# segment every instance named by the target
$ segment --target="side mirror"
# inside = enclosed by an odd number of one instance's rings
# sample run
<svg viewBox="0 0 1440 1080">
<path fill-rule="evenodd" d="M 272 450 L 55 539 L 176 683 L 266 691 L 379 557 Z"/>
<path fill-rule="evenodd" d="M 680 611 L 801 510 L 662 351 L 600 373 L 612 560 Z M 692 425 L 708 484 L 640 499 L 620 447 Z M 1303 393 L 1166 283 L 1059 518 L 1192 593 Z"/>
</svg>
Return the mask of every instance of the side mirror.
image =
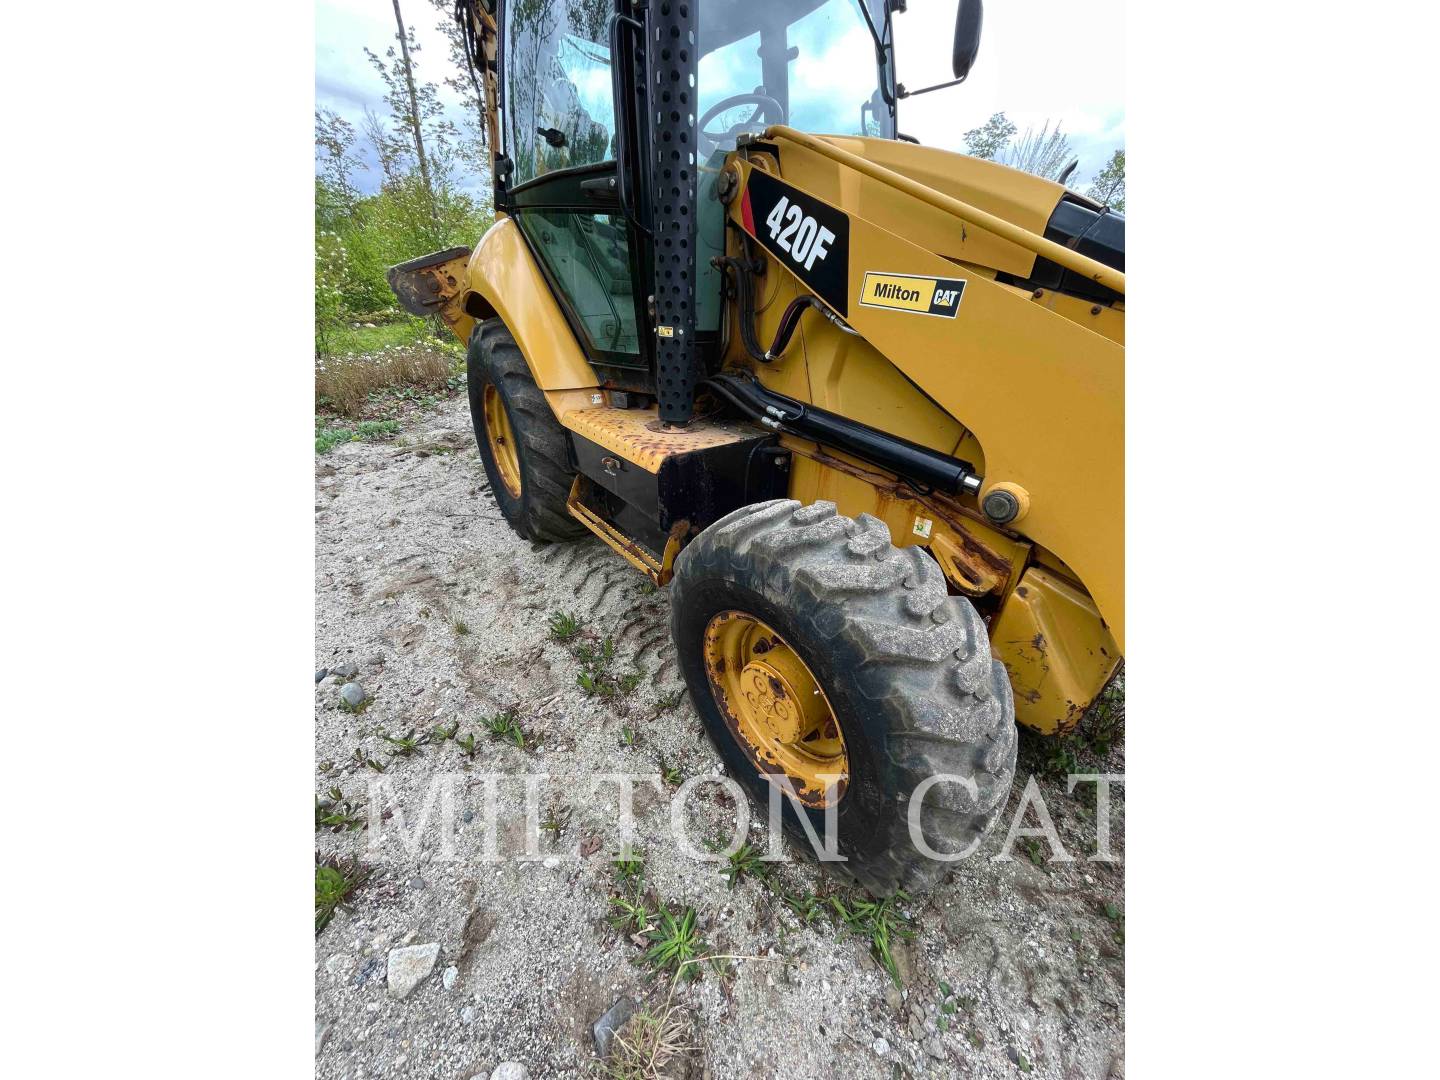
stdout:
<svg viewBox="0 0 1440 1080">
<path fill-rule="evenodd" d="M 952 59 L 953 74 L 958 81 L 966 78 L 978 52 L 981 34 L 983 11 L 981 0 L 958 0 Z"/>
</svg>

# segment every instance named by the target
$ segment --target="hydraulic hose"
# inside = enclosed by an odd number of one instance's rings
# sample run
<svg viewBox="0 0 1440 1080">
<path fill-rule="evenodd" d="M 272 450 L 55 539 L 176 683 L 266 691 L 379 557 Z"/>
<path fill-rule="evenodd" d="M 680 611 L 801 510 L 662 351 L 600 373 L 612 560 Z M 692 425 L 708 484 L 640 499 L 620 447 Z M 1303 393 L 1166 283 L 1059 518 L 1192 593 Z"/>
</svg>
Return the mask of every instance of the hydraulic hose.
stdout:
<svg viewBox="0 0 1440 1080">
<path fill-rule="evenodd" d="M 804 311 L 808 308 L 813 308 L 844 333 L 855 337 L 860 334 L 832 312 L 820 301 L 812 295 L 805 295 L 797 298 L 790 303 L 783 314 L 774 340 L 765 354 L 765 363 L 781 357 L 786 349 Z"/>
<path fill-rule="evenodd" d="M 716 268 L 734 272 L 742 343 L 753 361 L 767 364 L 783 355 L 806 308 L 813 308 L 848 336 L 860 336 L 858 332 L 833 313 L 813 295 L 800 296 L 789 304 L 783 313 L 773 341 L 768 350 L 762 349 L 755 333 L 755 310 L 751 267 L 742 259 L 726 256 L 711 259 Z"/>
<path fill-rule="evenodd" d="M 736 284 L 736 292 L 739 308 L 738 319 L 742 342 L 748 355 L 757 363 L 768 363 L 769 359 L 756 337 L 754 328 L 755 308 L 750 277 L 751 272 L 744 259 L 727 256 L 717 256 L 711 260 L 712 264 L 725 271 L 733 271 Z"/>
<path fill-rule="evenodd" d="M 753 379 L 727 372 L 705 380 L 701 383 L 765 426 L 844 451 L 888 470 L 905 479 L 954 494 L 977 494 L 984 482 L 969 463 L 849 419 L 770 391 Z"/>
</svg>

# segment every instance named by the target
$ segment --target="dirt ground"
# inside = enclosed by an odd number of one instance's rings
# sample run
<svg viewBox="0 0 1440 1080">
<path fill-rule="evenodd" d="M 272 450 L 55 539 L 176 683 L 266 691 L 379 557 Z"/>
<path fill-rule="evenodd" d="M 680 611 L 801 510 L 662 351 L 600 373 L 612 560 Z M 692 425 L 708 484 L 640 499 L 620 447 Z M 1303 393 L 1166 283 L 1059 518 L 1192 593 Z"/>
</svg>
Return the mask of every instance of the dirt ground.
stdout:
<svg viewBox="0 0 1440 1080">
<path fill-rule="evenodd" d="M 316 832 L 318 855 L 357 855 L 372 874 L 315 940 L 317 1077 L 488 1077 L 501 1062 L 519 1062 L 533 1078 L 600 1074 L 592 1026 L 618 999 L 663 1006 L 672 980 L 650 977 L 640 946 L 607 923 L 615 876 L 617 783 L 594 782 L 595 774 L 652 774 L 658 781 L 635 786 L 635 825 L 650 905 L 692 906 L 710 951 L 746 957 L 672 991 L 690 1051 L 671 1065 L 670 1075 L 699 1077 L 879 1077 L 920 1076 L 1100 1078 L 1123 1075 L 1123 787 L 1112 787 L 1111 862 L 1090 861 L 1097 839 L 1093 783 L 1068 796 L 1064 779 L 1043 768 L 1054 751 L 1044 740 L 1023 737 L 1019 777 L 1000 828 L 932 894 L 906 905 L 917 935 L 897 948 L 900 989 L 872 957 L 868 942 L 823 915 L 806 926 L 764 883 L 748 877 L 731 889 L 716 863 L 690 859 L 671 840 L 672 779 L 720 773 L 720 763 L 685 695 L 668 637 L 668 598 L 596 540 L 533 547 L 510 532 L 488 491 L 463 395 L 407 420 L 401 441 L 345 444 L 316 459 L 316 669 L 355 664 L 369 703 L 358 713 L 341 708 L 339 676 L 315 683 L 316 794 L 337 788 L 376 828 Z M 1044 841 L 1006 861 L 995 861 L 1031 770 L 1073 862 L 1056 861 Z M 607 670 L 641 678 L 629 693 L 590 697 L 578 683 L 577 647 L 600 648 L 608 635 L 617 647 Z M 692 842 L 729 841 L 734 807 L 708 783 L 685 805 Z M 433 968 L 403 1000 L 386 988 L 391 949 L 432 943 L 440 947 Z M 854 895 L 788 846 L 774 879 L 786 891 Z M 449 777 L 454 793 L 453 859 L 444 851 L 439 795 L 424 830 L 415 827 L 433 780 Z M 454 724 L 477 739 L 473 758 L 452 740 L 434 737 L 408 754 L 384 739 Z M 527 861 L 523 774 L 539 774 L 539 819 L 562 827 L 529 840 L 536 857 Z M 483 719 L 513 707 L 527 737 L 525 748 L 489 736 Z M 496 861 L 486 861 L 485 775 L 498 774 Z M 559 611 L 584 620 L 581 636 L 565 645 L 552 640 L 548 619 Z M 1081 770 L 1124 773 L 1123 747 L 1082 761 Z M 762 848 L 770 841 L 757 812 L 749 841 Z"/>
</svg>

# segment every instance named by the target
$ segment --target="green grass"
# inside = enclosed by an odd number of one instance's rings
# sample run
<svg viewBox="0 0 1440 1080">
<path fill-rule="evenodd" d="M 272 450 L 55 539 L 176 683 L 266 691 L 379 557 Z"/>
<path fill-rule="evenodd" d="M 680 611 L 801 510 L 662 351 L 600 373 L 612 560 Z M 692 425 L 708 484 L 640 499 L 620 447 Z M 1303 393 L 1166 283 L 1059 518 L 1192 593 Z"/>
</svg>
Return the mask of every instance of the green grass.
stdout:
<svg viewBox="0 0 1440 1080">
<path fill-rule="evenodd" d="M 728 866 L 720 872 L 726 879 L 731 890 L 746 876 L 763 879 L 768 876 L 769 870 L 761 857 L 761 851 L 746 842 L 728 857 Z"/>
<path fill-rule="evenodd" d="M 613 911 L 606 917 L 609 924 L 618 931 L 626 935 L 646 932 L 650 925 L 650 915 L 643 901 L 638 899 L 632 900 L 623 896 L 611 896 L 608 902 Z"/>
<path fill-rule="evenodd" d="M 540 823 L 540 830 L 550 833 L 552 837 L 558 837 L 568 825 L 572 812 L 570 808 L 557 810 L 553 807 L 547 811 L 546 819 Z"/>
<path fill-rule="evenodd" d="M 783 891 L 779 893 L 782 900 L 805 926 L 809 926 L 830 910 L 823 899 L 812 892 L 791 894 Z"/>
<path fill-rule="evenodd" d="M 353 857 L 342 859 L 334 855 L 317 861 L 315 875 L 315 930 L 317 935 L 328 925 L 336 911 L 345 908 L 354 891 L 361 886 L 370 874 L 370 870 L 364 867 Z"/>
<path fill-rule="evenodd" d="M 575 650 L 575 657 L 588 669 L 601 669 L 615 658 L 616 650 L 613 638 L 607 635 L 598 647 L 585 643 L 578 645 Z"/>
<path fill-rule="evenodd" d="M 407 757 L 413 755 L 427 740 L 429 736 L 421 736 L 417 738 L 415 734 L 415 729 L 411 728 L 405 735 L 397 737 L 381 732 L 381 737 L 390 744 L 395 755 Z"/>
<path fill-rule="evenodd" d="M 643 876 L 645 862 L 638 852 L 626 847 L 616 859 L 612 860 L 612 865 L 617 881 L 629 888 L 638 888 Z"/>
<path fill-rule="evenodd" d="M 684 777 L 678 766 L 668 764 L 662 756 L 659 762 L 660 775 L 664 783 L 669 786 L 678 787 L 683 783 Z"/>
<path fill-rule="evenodd" d="M 351 426 L 330 426 L 327 420 L 316 418 L 315 449 L 317 454 L 328 453 L 333 447 L 342 443 L 384 438 L 398 434 L 400 426 L 397 420 L 368 420 L 360 421 Z"/>
<path fill-rule="evenodd" d="M 947 1030 L 958 1009 L 963 1009 L 968 1013 L 973 1011 L 977 1003 L 977 999 L 968 995 L 958 996 L 948 982 L 941 980 L 938 985 L 941 993 L 941 997 L 938 1006 L 940 1015 L 936 1019 L 937 1026 L 941 1032 Z"/>
<path fill-rule="evenodd" d="M 1103 914 L 1113 925 L 1113 937 L 1116 943 L 1123 946 L 1125 942 L 1124 915 L 1123 911 L 1114 902 L 1107 902 L 1103 907 Z"/>
<path fill-rule="evenodd" d="M 390 347 L 412 345 L 437 341 L 425 319 L 404 315 L 398 319 L 377 324 L 373 327 L 364 326 L 364 322 L 376 322 L 373 318 L 352 318 L 329 328 L 326 335 L 327 350 L 332 355 L 375 353 Z M 359 327 L 352 326 L 353 322 L 361 322 Z"/>
<path fill-rule="evenodd" d="M 1125 717 L 1125 672 L 1121 670 L 1091 706 L 1082 725 L 1082 736 L 1091 751 L 1101 757 L 1106 756 L 1114 746 L 1123 740 Z"/>
<path fill-rule="evenodd" d="M 841 923 L 853 933 L 869 940 L 872 954 L 890 976 L 897 988 L 902 984 L 891 948 L 896 940 L 916 937 L 916 932 L 912 927 L 913 919 L 899 909 L 899 904 L 910 899 L 901 889 L 894 894 L 879 901 L 855 899 L 848 906 L 840 897 L 832 896 L 830 902 Z"/>
<path fill-rule="evenodd" d="M 567 643 L 580 632 L 583 622 L 571 613 L 556 611 L 550 616 L 548 625 L 552 639 L 560 643 Z"/>
<path fill-rule="evenodd" d="M 366 827 L 367 822 L 363 814 L 343 796 L 340 788 L 332 786 L 324 796 L 316 796 L 315 809 L 316 830 L 327 829 L 333 832 L 353 831 Z"/>
<path fill-rule="evenodd" d="M 524 749 L 526 742 L 526 736 L 513 710 L 506 710 L 484 720 L 486 728 L 493 739 L 508 739 L 513 742 L 516 747 Z"/>
<path fill-rule="evenodd" d="M 356 764 L 366 766 L 378 773 L 383 773 L 387 765 L 366 757 L 358 746 L 353 753 L 353 759 Z"/>
<path fill-rule="evenodd" d="M 1024 849 L 1032 864 L 1038 867 L 1043 867 L 1046 861 L 1040 841 L 1034 838 L 1022 838 L 1019 845 Z"/>
<path fill-rule="evenodd" d="M 655 923 L 646 933 L 652 944 L 643 957 L 654 973 L 672 972 L 681 980 L 698 976 L 698 964 L 693 963 L 702 956 L 703 943 L 700 939 L 695 908 L 685 907 L 677 917 L 666 908 L 658 912 Z"/>
</svg>

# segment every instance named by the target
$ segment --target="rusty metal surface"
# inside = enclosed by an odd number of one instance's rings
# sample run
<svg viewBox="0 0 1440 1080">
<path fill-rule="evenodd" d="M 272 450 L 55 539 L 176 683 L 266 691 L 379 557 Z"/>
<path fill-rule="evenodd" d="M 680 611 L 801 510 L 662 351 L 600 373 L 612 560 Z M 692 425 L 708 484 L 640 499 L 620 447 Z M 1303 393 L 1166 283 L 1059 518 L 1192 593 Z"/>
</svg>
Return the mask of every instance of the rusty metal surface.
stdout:
<svg viewBox="0 0 1440 1080">
<path fill-rule="evenodd" d="M 927 545 L 951 583 L 963 595 L 976 598 L 1003 591 L 1019 569 L 1014 560 L 985 543 L 977 534 L 979 526 L 990 532 L 1021 543 L 1011 532 L 990 522 L 977 512 L 939 491 L 924 495 L 900 481 L 842 459 L 819 448 L 788 438 L 782 442 L 793 453 L 862 481 L 873 489 L 877 500 L 876 515 L 888 521 L 887 507 L 892 503 L 906 503 L 919 512 L 934 518 L 937 523 Z"/>
<path fill-rule="evenodd" d="M 651 553 L 584 504 L 584 497 L 591 482 L 582 474 L 576 476 L 567 503 L 568 512 L 637 569 L 646 574 L 657 587 L 664 587 L 672 579 L 676 557 L 691 535 L 692 527 L 688 520 L 677 521 L 670 529 L 661 559 L 657 562 Z"/>
<path fill-rule="evenodd" d="M 471 248 L 457 247 L 394 266 L 387 270 L 387 281 L 402 307 L 414 314 L 422 316 L 438 314 L 448 326 L 454 327 L 464 315 L 462 300 Z"/>
<path fill-rule="evenodd" d="M 1013 688 L 1017 721 L 1046 735 L 1072 731 L 1121 663 L 1120 649 L 1089 596 L 1054 573 L 1035 565 L 1025 572 L 1018 586 L 1011 592 L 991 629 L 992 654 L 1005 665 Z"/>
<path fill-rule="evenodd" d="M 601 406 L 565 412 L 561 422 L 569 429 L 651 473 L 658 473 L 664 460 L 668 457 L 741 441 L 768 433 L 757 426 L 740 422 L 697 420 L 681 431 L 666 431 L 658 425 L 658 409 L 618 409 Z"/>
<path fill-rule="evenodd" d="M 568 512 L 634 566 L 660 585 L 663 565 L 659 562 L 637 542 L 622 533 L 583 503 L 583 494 L 589 481 L 581 474 L 577 474 L 567 501 Z"/>
</svg>

